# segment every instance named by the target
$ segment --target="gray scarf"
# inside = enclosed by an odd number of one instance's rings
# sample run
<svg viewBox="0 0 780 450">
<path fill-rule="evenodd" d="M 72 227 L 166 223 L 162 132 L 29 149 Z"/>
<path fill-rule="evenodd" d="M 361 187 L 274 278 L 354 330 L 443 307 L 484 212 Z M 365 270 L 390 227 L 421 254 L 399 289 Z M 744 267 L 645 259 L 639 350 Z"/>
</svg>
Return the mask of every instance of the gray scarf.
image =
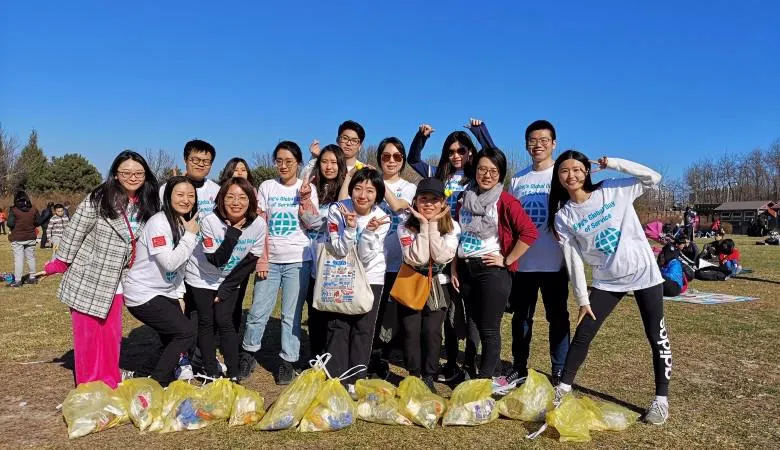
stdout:
<svg viewBox="0 0 780 450">
<path fill-rule="evenodd" d="M 467 224 L 460 223 L 463 233 L 469 232 L 482 239 L 497 235 L 497 222 L 487 216 L 487 211 L 491 206 L 497 202 L 503 189 L 502 183 L 498 183 L 490 190 L 479 194 L 477 193 L 478 187 L 475 182 L 471 182 L 463 194 L 463 198 L 462 209 L 471 214 L 472 220 Z"/>
</svg>

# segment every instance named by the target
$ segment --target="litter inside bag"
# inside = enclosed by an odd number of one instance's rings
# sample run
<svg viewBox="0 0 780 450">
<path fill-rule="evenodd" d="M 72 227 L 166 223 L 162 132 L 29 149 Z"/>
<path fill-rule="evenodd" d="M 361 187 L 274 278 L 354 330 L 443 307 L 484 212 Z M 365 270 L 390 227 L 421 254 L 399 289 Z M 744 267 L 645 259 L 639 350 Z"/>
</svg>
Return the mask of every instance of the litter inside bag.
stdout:
<svg viewBox="0 0 780 450">
<path fill-rule="evenodd" d="M 347 391 L 338 379 L 327 379 L 304 415 L 297 430 L 302 432 L 333 431 L 345 428 L 353 424 L 355 420 L 355 404 Z"/>
<path fill-rule="evenodd" d="M 361 379 L 356 382 L 356 393 L 358 397 L 358 401 L 356 409 L 358 418 L 365 421 L 369 422 L 392 425 L 413 425 L 412 421 L 403 415 L 396 394 L 396 389 L 393 385 L 386 381 L 377 379 Z"/>
<path fill-rule="evenodd" d="M 84 383 L 69 392 L 63 403 L 62 412 L 68 427 L 68 435 L 70 439 L 81 437 L 91 433 L 98 432 L 125 423 L 129 421 L 127 403 L 120 393 L 114 391 L 101 381 Z"/>
<path fill-rule="evenodd" d="M 151 378 L 131 378 L 120 383 L 117 390 L 127 402 L 129 415 L 131 420 L 140 431 L 151 431 L 152 424 L 156 421 L 159 423 L 159 418 L 161 414 L 164 398 L 164 391 L 160 384 L 155 380 Z"/>
<path fill-rule="evenodd" d="M 596 401 L 587 397 L 583 397 L 579 399 L 585 407 L 591 412 L 591 421 L 588 428 L 592 431 L 623 431 L 636 422 L 641 415 L 624 407 L 608 402 Z"/>
<path fill-rule="evenodd" d="M 508 418 L 531 422 L 545 422 L 545 417 L 547 412 L 553 409 L 554 390 L 548 378 L 542 374 L 531 369 L 529 369 L 526 381 L 519 387 L 498 401 L 498 410 L 500 414 Z"/>
<path fill-rule="evenodd" d="M 182 380 L 177 380 L 170 384 L 165 391 L 164 401 L 162 411 L 162 420 L 161 433 L 200 429 L 212 423 L 217 419 L 210 411 L 203 407 L 204 402 L 202 397 L 205 389 L 200 389 Z"/>
<path fill-rule="evenodd" d="M 549 426 L 554 427 L 560 435 L 559 442 L 590 442 L 589 428 L 592 420 L 593 414 L 582 401 L 571 393 L 564 396 L 560 405 L 556 408 L 547 413 L 546 422 Z"/>
<path fill-rule="evenodd" d="M 236 426 L 254 424 L 261 420 L 264 414 L 264 399 L 258 392 L 248 389 L 236 383 L 233 387 L 235 393 L 235 397 L 229 422 L 229 426 Z"/>
<path fill-rule="evenodd" d="M 458 385 L 453 392 L 446 412 L 442 422 L 443 426 L 461 425 L 472 426 L 480 425 L 488 423 L 498 418 L 499 413 L 496 405 L 496 401 L 492 397 L 492 380 L 488 379 L 479 379 L 475 380 L 468 380 Z"/>
<path fill-rule="evenodd" d="M 201 395 L 200 408 L 214 420 L 225 419 L 230 419 L 232 408 L 235 398 L 234 383 L 226 378 L 218 378 L 212 382 L 201 387 Z"/>
<path fill-rule="evenodd" d="M 324 371 L 320 368 L 311 368 L 304 371 L 297 377 L 283 390 L 279 397 L 255 428 L 261 430 L 281 430 L 294 427 L 298 424 L 325 382 L 326 376 Z"/>
<path fill-rule="evenodd" d="M 399 399 L 402 409 L 403 414 L 417 424 L 429 429 L 434 429 L 439 419 L 445 411 L 446 407 L 446 403 L 443 398 L 431 392 L 430 390 L 419 377 L 410 376 L 402 380 L 398 388 Z"/>
</svg>

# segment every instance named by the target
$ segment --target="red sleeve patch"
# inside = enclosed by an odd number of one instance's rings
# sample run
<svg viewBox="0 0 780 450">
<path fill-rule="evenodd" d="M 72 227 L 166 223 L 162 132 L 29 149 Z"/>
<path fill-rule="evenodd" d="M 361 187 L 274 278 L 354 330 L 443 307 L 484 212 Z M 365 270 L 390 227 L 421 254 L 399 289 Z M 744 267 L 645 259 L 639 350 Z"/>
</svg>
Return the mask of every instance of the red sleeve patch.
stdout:
<svg viewBox="0 0 780 450">
<path fill-rule="evenodd" d="M 338 224 L 334 223 L 328 223 L 328 231 L 331 232 L 338 232 Z"/>
<path fill-rule="evenodd" d="M 204 246 L 208 248 L 214 247 L 213 246 L 213 239 L 209 237 L 204 237 L 203 242 Z"/>
<path fill-rule="evenodd" d="M 412 244 L 412 240 L 411 236 L 402 236 L 400 239 L 400 241 L 403 247 L 408 247 Z"/>
<path fill-rule="evenodd" d="M 156 236 L 152 238 L 152 244 L 154 248 L 166 246 L 166 240 L 165 236 Z"/>
</svg>

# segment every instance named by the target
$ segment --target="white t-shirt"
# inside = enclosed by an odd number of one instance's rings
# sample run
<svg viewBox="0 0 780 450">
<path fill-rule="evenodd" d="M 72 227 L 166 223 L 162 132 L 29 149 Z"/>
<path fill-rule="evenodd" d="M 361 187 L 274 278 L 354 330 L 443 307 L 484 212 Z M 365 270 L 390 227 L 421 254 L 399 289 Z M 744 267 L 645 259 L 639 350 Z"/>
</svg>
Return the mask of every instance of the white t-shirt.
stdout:
<svg viewBox="0 0 780 450">
<path fill-rule="evenodd" d="M 552 231 L 547 228 L 548 208 L 548 203 L 554 166 L 538 172 L 533 170 L 533 165 L 519 172 L 511 179 L 509 192 L 520 201 L 525 211 L 536 226 L 539 235 L 535 242 L 519 260 L 519 272 L 559 272 L 563 266 L 563 254 L 560 246 Z"/>
<path fill-rule="evenodd" d="M 136 247 L 136 258 L 123 283 L 125 304 L 129 307 L 140 306 L 158 295 L 176 299 L 184 293 L 183 279 L 187 263 L 198 243 L 196 235 L 185 231 L 181 236 L 178 245 L 174 248 L 172 231 L 164 212 L 159 212 L 150 218 L 143 229 Z"/>
<path fill-rule="evenodd" d="M 196 188 L 197 197 L 198 199 L 198 205 L 199 219 L 202 220 L 207 214 L 212 213 L 215 207 L 215 200 L 220 189 L 220 185 L 209 179 L 206 179 L 204 183 L 200 188 Z M 164 196 L 164 192 L 167 182 L 160 187 L 159 192 L 160 199 L 162 204 Z"/>
<path fill-rule="evenodd" d="M 301 179 L 310 179 L 315 172 L 316 168 L 317 157 L 313 157 L 304 167 L 301 173 Z M 352 165 L 347 164 L 347 173 L 355 167 L 355 165 L 360 164 L 365 167 L 365 163 L 356 160 L 356 163 Z"/>
<path fill-rule="evenodd" d="M 445 184 L 445 193 L 451 194 L 447 197 L 447 202 L 450 208 L 453 219 L 456 219 L 455 214 L 459 194 L 465 189 L 465 186 L 460 183 L 463 181 L 464 175 L 463 170 L 459 170 L 453 173 Z"/>
<path fill-rule="evenodd" d="M 384 199 L 380 206 L 385 213 L 390 216 L 392 221 L 384 244 L 384 248 L 387 272 L 399 272 L 403 258 L 397 232 L 399 224 L 405 222 L 409 213 L 405 211 L 394 213 Z M 385 182 L 386 190 L 395 194 L 395 198 L 404 199 L 411 205 L 416 191 L 417 186 L 403 179 L 393 182 Z"/>
<path fill-rule="evenodd" d="M 495 224 L 496 233 L 484 239 L 479 238 L 476 234 L 470 232 L 464 231 L 464 225 L 471 223 L 472 215 L 463 208 L 460 209 L 458 222 L 461 228 L 461 232 L 460 241 L 458 249 L 458 257 L 463 258 L 470 258 L 479 257 L 490 254 L 500 253 L 500 244 L 498 238 L 498 200 L 487 209 L 487 215 Z"/>
<path fill-rule="evenodd" d="M 258 190 L 258 207 L 266 213 L 268 228 L 269 262 L 278 264 L 295 263 L 312 260 L 310 249 L 310 240 L 303 224 L 299 219 L 300 198 L 299 190 L 303 182 L 299 178 L 293 186 L 285 186 L 276 179 L 263 181 Z M 312 185 L 311 200 L 315 208 L 319 207 L 316 188 Z"/>
<path fill-rule="evenodd" d="M 644 193 L 647 188 L 658 183 L 661 177 L 654 171 L 638 164 L 615 158 L 608 158 L 608 168 L 623 171 L 637 177 L 605 180 L 584 203 L 567 202 L 556 215 L 555 226 L 558 233 L 577 301 L 580 306 L 589 304 L 583 261 L 592 266 L 593 287 L 610 292 L 625 292 L 652 287 L 664 282 L 632 202 Z"/>
<path fill-rule="evenodd" d="M 328 212 L 328 232 L 331 246 L 336 255 L 340 257 L 346 256 L 351 248 L 357 245 L 357 254 L 365 269 L 368 282 L 373 285 L 383 285 L 386 268 L 385 257 L 382 249 L 390 225 L 386 223 L 380 226 L 374 231 L 367 230 L 366 226 L 373 217 L 380 218 L 386 215 L 380 207 L 374 206 L 370 212 L 364 216 L 357 215 L 357 227 L 353 229 L 347 228 L 342 214 L 337 205 L 343 204 L 351 211 L 355 210 L 351 199 L 347 199 L 337 203 L 332 204 Z"/>
<path fill-rule="evenodd" d="M 187 267 L 185 281 L 190 285 L 198 288 L 216 290 L 237 264 L 250 253 L 259 257 L 263 254 L 265 242 L 266 224 L 262 219 L 256 218 L 248 227 L 244 229 L 227 263 L 220 267 L 216 267 L 207 260 L 206 254 L 215 252 L 223 242 L 228 226 L 214 212 L 205 216 L 201 221 L 201 230 L 202 242 L 197 246 Z"/>
<path fill-rule="evenodd" d="M 138 221 L 137 216 L 139 208 L 136 203 L 128 203 L 125 215 L 127 219 L 127 223 L 132 234 L 132 238 L 136 240 L 136 253 L 138 244 L 137 242 L 140 238 L 144 224 Z M 116 295 L 123 294 L 124 290 L 123 282 L 121 278 L 117 288 Z M 133 265 L 136 263 L 133 260 Z"/>
<path fill-rule="evenodd" d="M 453 230 L 442 237 L 445 246 L 452 250 L 453 256 L 458 249 L 461 231 L 457 222 L 453 221 Z M 409 230 L 402 223 L 398 228 L 398 236 L 399 244 L 403 243 L 403 245 L 409 247 L 415 242 L 418 234 Z M 444 285 L 450 283 L 450 276 L 443 272 L 445 267 L 441 267 L 441 273 L 437 274 L 437 278 L 440 284 Z"/>
</svg>

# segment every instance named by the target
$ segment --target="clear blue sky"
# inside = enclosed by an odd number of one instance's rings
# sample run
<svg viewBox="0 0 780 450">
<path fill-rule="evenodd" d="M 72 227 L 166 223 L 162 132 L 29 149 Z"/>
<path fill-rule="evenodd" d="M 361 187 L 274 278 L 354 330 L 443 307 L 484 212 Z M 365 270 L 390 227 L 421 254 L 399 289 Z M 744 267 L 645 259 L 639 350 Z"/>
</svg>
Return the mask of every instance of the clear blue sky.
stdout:
<svg viewBox="0 0 780 450">
<path fill-rule="evenodd" d="M 486 120 L 498 145 L 508 151 L 523 151 L 523 129 L 534 119 L 547 118 L 558 127 L 558 151 L 574 146 L 592 156 L 603 154 L 636 159 L 674 176 L 689 162 L 709 155 L 768 146 L 780 133 L 780 1 L 711 1 L 419 2 L 403 1 L 173 2 L 163 1 L 107 2 L 5 2 L 0 13 L 0 123 L 23 142 L 34 127 L 48 156 L 82 152 L 104 173 L 120 149 L 167 149 L 180 161 L 183 143 L 195 136 L 212 142 L 218 150 L 216 170 L 230 157 L 269 151 L 281 138 L 297 141 L 305 151 L 312 138 L 333 142 L 339 122 L 354 118 L 366 127 L 368 145 L 395 134 L 408 145 L 419 123 L 430 122 L 436 129 L 424 155 L 438 154 L 444 137 L 472 116 Z"/>
</svg>

